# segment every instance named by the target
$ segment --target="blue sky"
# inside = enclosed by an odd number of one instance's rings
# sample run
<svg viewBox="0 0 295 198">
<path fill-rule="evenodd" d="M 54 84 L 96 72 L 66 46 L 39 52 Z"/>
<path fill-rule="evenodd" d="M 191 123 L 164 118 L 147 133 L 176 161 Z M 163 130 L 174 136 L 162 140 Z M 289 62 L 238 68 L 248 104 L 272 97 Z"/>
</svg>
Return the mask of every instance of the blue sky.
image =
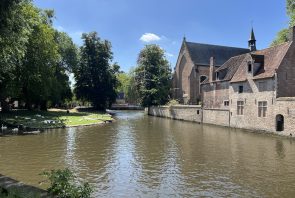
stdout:
<svg viewBox="0 0 295 198">
<path fill-rule="evenodd" d="M 124 71 L 128 72 L 130 68 L 136 65 L 136 61 L 139 51 L 147 44 L 154 43 L 158 44 L 165 49 L 167 57 L 173 69 L 175 64 L 184 34 L 188 41 L 239 47 L 247 47 L 247 43 L 250 33 L 252 20 L 256 36 L 258 49 L 267 48 L 278 31 L 288 25 L 288 20 L 285 9 L 285 0 L 172 0 L 66 0 L 34 0 L 35 4 L 41 8 L 54 9 L 56 14 L 54 25 L 57 29 L 67 32 L 73 39 L 76 44 L 81 45 L 82 43 L 80 37 L 83 32 L 97 31 L 100 37 L 111 41 L 113 48 L 114 58 L 114 62 L 118 62 L 121 67 Z"/>
</svg>

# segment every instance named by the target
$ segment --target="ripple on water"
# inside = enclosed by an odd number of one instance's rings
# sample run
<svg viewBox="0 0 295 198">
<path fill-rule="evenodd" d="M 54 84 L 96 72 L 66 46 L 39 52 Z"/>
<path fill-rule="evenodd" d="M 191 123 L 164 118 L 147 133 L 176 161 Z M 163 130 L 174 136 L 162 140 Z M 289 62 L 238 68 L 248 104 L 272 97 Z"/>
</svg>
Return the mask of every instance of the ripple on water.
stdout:
<svg viewBox="0 0 295 198">
<path fill-rule="evenodd" d="M 191 123 L 145 116 L 143 112 L 132 112 L 116 111 L 116 117 L 117 121 L 110 124 L 90 127 L 55 130 L 35 136 L 13 136 L 0 138 L 0 172 L 30 184 L 37 185 L 43 178 L 38 174 L 44 170 L 68 167 L 74 171 L 80 181 L 88 181 L 95 187 L 94 197 L 246 197 L 292 197 L 295 193 L 294 185 L 295 181 L 294 175 L 295 169 L 295 145 L 291 140 L 257 134 L 247 133 L 221 127 L 207 126 Z"/>
</svg>

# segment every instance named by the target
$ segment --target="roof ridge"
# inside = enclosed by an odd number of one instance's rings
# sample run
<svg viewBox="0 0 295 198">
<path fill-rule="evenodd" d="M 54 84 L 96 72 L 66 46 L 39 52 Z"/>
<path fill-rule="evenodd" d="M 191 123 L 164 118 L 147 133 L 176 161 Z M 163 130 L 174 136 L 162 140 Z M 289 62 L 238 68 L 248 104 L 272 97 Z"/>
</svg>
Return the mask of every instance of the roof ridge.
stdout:
<svg viewBox="0 0 295 198">
<path fill-rule="evenodd" d="M 250 53 L 253 54 L 251 53 L 255 54 L 255 52 L 258 52 L 271 49 L 274 48 L 280 47 L 280 46 L 288 44 L 291 44 L 292 41 L 286 41 L 286 42 L 273 46 L 259 50 L 257 50 L 253 52 Z"/>
<path fill-rule="evenodd" d="M 223 47 L 231 48 L 242 49 L 247 49 L 249 48 L 235 47 L 231 46 L 219 45 L 215 44 L 201 43 L 194 42 L 184 41 L 187 43 L 197 44 L 204 45 L 214 46 Z"/>
<path fill-rule="evenodd" d="M 232 57 L 227 60 L 223 65 L 219 67 L 216 71 L 219 71 L 223 69 L 224 65 L 225 65 L 230 61 L 235 58 L 242 58 L 242 56 L 245 56 L 249 54 L 250 53 L 245 53 L 240 55 L 234 56 Z M 243 59 L 244 60 L 246 57 L 243 58 Z"/>
</svg>

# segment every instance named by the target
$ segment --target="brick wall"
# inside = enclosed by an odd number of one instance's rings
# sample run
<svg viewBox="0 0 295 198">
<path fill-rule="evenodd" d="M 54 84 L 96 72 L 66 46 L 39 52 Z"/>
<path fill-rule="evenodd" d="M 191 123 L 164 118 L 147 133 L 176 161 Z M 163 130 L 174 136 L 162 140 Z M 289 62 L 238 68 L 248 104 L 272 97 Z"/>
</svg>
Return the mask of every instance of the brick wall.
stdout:
<svg viewBox="0 0 295 198">
<path fill-rule="evenodd" d="M 295 97 L 295 77 L 294 79 L 295 73 L 295 45 L 294 40 L 290 47 L 279 68 L 277 72 L 278 82 L 278 97 Z"/>
<path fill-rule="evenodd" d="M 288 97 L 286 98 L 278 98 L 276 102 L 274 119 L 276 119 L 277 114 L 278 115 L 282 115 L 284 118 L 284 130 L 281 132 L 276 132 L 279 134 L 286 135 L 290 135 L 291 132 L 292 136 L 295 136 L 295 100 L 294 96 L 293 98 Z"/>
<path fill-rule="evenodd" d="M 254 80 L 248 79 L 248 81 L 239 83 L 232 83 L 229 90 L 230 94 L 230 100 L 231 120 L 230 125 L 231 127 L 248 129 L 255 130 L 275 131 L 274 113 L 275 101 L 276 97 L 275 90 L 275 83 L 274 79 Z M 267 101 L 267 108 L 266 117 L 258 117 L 258 101 Z M 244 110 L 243 115 L 238 115 L 237 108 L 237 101 L 244 101 Z M 259 83 L 265 83 L 265 90 L 259 90 Z M 238 94 L 239 86 L 243 86 L 244 92 Z"/>
<path fill-rule="evenodd" d="M 192 61 L 185 43 L 183 43 L 180 51 L 178 59 L 176 64 L 174 77 L 173 80 L 174 98 L 179 100 L 181 103 L 188 104 L 197 104 L 197 102 L 201 100 L 200 87 L 200 77 L 203 76 L 207 76 L 208 78 L 209 72 L 209 66 L 201 66 L 203 65 L 195 66 L 193 62 L 194 61 Z"/>
<path fill-rule="evenodd" d="M 229 83 L 228 81 L 220 82 L 216 81 L 218 82 L 210 83 L 209 83 L 202 85 L 202 91 L 203 97 L 202 95 L 203 101 L 203 107 L 206 108 L 213 108 L 213 109 L 217 108 L 224 109 L 228 109 L 228 106 L 224 106 L 224 101 L 229 101 Z"/>
<path fill-rule="evenodd" d="M 227 126 L 228 128 L 230 121 L 230 114 L 229 110 L 215 109 L 204 109 L 203 112 L 203 123 L 208 124 L 218 125 L 223 126 Z"/>
</svg>

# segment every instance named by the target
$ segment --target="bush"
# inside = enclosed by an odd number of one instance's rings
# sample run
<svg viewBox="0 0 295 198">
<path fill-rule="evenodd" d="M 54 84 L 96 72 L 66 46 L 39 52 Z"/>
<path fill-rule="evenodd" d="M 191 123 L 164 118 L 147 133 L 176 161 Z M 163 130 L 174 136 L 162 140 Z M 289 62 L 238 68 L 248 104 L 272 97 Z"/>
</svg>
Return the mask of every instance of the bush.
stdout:
<svg viewBox="0 0 295 198">
<path fill-rule="evenodd" d="M 41 175 L 44 175 L 48 179 L 50 183 L 50 187 L 46 190 L 50 193 L 55 196 L 57 196 L 60 198 L 89 198 L 92 192 L 93 191 L 91 187 L 88 183 L 84 183 L 80 185 L 75 184 L 75 178 L 76 178 L 73 174 L 69 169 L 64 169 L 66 170 L 52 170 L 49 172 L 45 172 Z"/>
<path fill-rule="evenodd" d="M 179 101 L 174 99 L 172 100 L 171 100 L 165 105 L 169 106 L 178 105 L 179 103 Z"/>
</svg>

